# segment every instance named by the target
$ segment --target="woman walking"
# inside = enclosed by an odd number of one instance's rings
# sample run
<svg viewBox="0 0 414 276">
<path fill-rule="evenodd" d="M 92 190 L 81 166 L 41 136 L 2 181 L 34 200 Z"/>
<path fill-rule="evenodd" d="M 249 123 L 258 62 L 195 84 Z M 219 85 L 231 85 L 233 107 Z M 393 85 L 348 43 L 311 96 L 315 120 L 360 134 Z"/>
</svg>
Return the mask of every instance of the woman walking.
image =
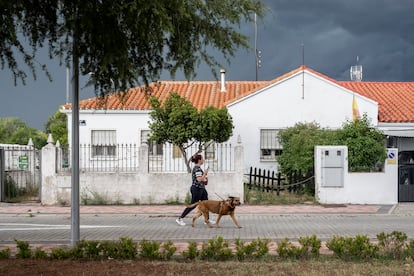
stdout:
<svg viewBox="0 0 414 276">
<path fill-rule="evenodd" d="M 195 163 L 192 171 L 192 184 L 190 189 L 191 195 L 191 204 L 192 204 L 201 200 L 208 200 L 208 195 L 207 191 L 205 187 L 207 179 L 208 167 L 204 172 L 201 167 L 204 162 L 203 156 L 199 154 L 192 155 L 191 162 Z M 176 219 L 177 224 L 181 226 L 185 226 L 186 225 L 182 218 L 187 216 L 195 207 L 191 208 L 185 208 L 182 213 L 180 217 Z M 210 223 L 214 224 L 214 221 L 210 220 Z"/>
</svg>

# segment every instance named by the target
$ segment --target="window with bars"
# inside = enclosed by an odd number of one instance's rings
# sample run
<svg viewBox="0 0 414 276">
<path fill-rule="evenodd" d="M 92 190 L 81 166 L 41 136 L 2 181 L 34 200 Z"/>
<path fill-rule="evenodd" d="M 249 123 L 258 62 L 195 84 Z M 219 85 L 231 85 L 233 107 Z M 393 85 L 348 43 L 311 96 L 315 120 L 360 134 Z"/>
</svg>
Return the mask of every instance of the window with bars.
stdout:
<svg viewBox="0 0 414 276">
<path fill-rule="evenodd" d="M 279 142 L 278 135 L 279 130 L 277 129 L 261 129 L 260 132 L 260 158 L 261 160 L 270 161 L 276 161 L 276 158 L 282 154 L 282 147 Z"/>
<path fill-rule="evenodd" d="M 141 143 L 146 143 L 148 146 L 148 150 L 150 155 L 163 155 L 163 144 L 158 144 L 155 142 L 148 139 L 150 132 L 149 130 L 142 130 L 141 133 Z"/>
<path fill-rule="evenodd" d="M 91 135 L 92 153 L 92 157 L 115 157 L 116 155 L 116 131 L 114 130 L 92 130 Z"/>
</svg>

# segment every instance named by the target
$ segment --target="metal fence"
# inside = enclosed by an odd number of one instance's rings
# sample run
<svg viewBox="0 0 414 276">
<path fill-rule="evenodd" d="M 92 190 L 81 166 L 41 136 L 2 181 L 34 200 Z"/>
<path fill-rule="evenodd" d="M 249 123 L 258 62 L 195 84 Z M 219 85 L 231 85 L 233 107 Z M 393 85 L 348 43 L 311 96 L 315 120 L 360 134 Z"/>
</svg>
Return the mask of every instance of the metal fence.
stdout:
<svg viewBox="0 0 414 276">
<path fill-rule="evenodd" d="M 108 145 L 91 145 L 80 145 L 79 154 L 79 168 L 81 172 L 134 172 L 139 170 L 139 146 L 132 144 Z M 187 172 L 187 167 L 184 159 L 178 147 L 168 143 L 157 147 L 157 150 L 148 149 L 148 172 Z M 210 172 L 234 171 L 234 149 L 231 144 L 212 144 L 202 151 L 205 158 L 205 164 L 209 166 Z M 70 171 L 71 155 L 69 148 L 58 148 L 57 153 L 57 172 Z M 198 145 L 194 145 L 187 149 L 187 155 L 191 156 L 199 150 Z"/>
<path fill-rule="evenodd" d="M 1 190 L 0 197 L 1 195 L 0 201 L 12 202 L 33 201 L 38 201 L 40 198 L 40 155 L 38 150 L 31 146 L 15 145 L 0 145 L 0 186 Z"/>
<path fill-rule="evenodd" d="M 163 145 L 161 153 L 157 155 L 151 154 L 148 155 L 149 172 L 187 172 L 186 160 L 184 158 L 179 148 L 171 143 Z M 221 144 L 212 143 L 203 149 L 201 153 L 205 159 L 205 167 L 208 166 L 210 172 L 219 172 L 234 171 L 234 147 L 228 143 L 219 143 Z M 199 144 L 195 144 L 186 149 L 188 159 L 193 155 L 199 151 Z M 191 162 L 190 167 L 193 165 Z"/>
<path fill-rule="evenodd" d="M 139 164 L 139 147 L 134 144 L 104 145 L 98 145 L 82 144 L 79 148 L 79 168 L 81 172 L 133 172 L 138 170 Z M 57 153 L 57 172 L 70 171 L 71 167 L 71 152 L 69 148 L 58 148 Z"/>
</svg>

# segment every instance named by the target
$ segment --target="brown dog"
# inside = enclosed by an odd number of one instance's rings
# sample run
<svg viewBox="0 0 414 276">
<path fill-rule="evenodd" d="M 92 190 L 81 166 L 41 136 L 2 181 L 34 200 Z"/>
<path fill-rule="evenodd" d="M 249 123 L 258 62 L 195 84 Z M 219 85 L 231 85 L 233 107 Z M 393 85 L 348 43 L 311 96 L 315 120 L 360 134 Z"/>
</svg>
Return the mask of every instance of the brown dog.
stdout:
<svg viewBox="0 0 414 276">
<path fill-rule="evenodd" d="M 239 197 L 230 197 L 226 200 L 221 201 L 211 200 L 205 200 L 197 202 L 191 205 L 187 205 L 187 207 L 192 208 L 198 206 L 197 214 L 192 218 L 192 226 L 193 228 L 196 219 L 203 215 L 206 223 L 211 229 L 212 226 L 209 221 L 209 212 L 218 214 L 216 223 L 216 227 L 219 228 L 219 224 L 220 220 L 223 215 L 230 215 L 233 221 L 238 228 L 241 228 L 237 221 L 235 217 L 235 208 L 241 204 Z"/>
</svg>

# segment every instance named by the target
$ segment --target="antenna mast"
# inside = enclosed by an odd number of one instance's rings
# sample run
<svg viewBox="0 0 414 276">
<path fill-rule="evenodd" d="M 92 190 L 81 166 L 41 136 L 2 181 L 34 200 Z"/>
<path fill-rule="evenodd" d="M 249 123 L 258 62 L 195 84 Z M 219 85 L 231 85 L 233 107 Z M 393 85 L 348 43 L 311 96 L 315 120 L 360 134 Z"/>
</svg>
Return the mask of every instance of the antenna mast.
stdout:
<svg viewBox="0 0 414 276">
<path fill-rule="evenodd" d="M 356 61 L 357 59 L 357 64 L 355 66 L 351 66 L 350 71 L 350 75 L 351 81 L 358 81 L 356 82 L 362 81 L 363 74 L 362 73 L 362 65 L 359 65 L 359 56 L 357 56 Z"/>
<path fill-rule="evenodd" d="M 261 55 L 261 50 L 258 50 L 257 47 L 257 15 L 258 14 L 254 13 L 254 42 L 255 60 L 256 77 L 256 81 L 258 81 L 258 70 L 261 66 L 261 59 L 260 61 Z"/>
</svg>

